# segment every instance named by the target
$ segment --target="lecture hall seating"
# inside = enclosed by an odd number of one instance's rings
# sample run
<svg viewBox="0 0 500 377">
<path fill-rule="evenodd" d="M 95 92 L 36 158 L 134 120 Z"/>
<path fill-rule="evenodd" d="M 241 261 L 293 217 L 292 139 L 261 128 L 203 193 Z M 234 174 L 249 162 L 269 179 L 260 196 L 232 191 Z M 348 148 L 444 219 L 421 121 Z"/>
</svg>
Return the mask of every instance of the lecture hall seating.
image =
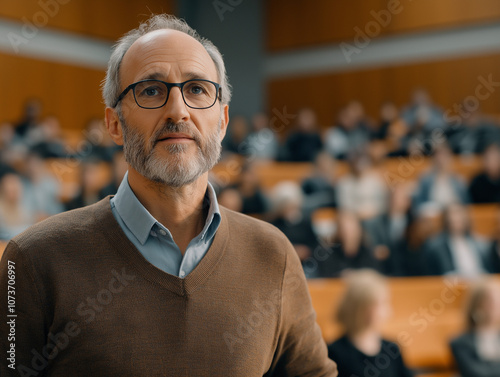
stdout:
<svg viewBox="0 0 500 377">
<path fill-rule="evenodd" d="M 453 371 L 454 367 L 452 357 L 448 345 L 449 340 L 461 332 L 463 328 L 463 320 L 462 313 L 464 300 L 467 296 L 468 284 L 454 277 L 415 277 L 413 278 L 389 278 L 393 315 L 384 330 L 384 335 L 388 338 L 399 343 L 406 362 L 411 368 L 431 371 L 439 374 L 425 374 L 426 377 L 449 376 Z M 317 321 L 322 331 L 324 339 L 328 344 L 340 335 L 341 331 L 334 319 L 334 311 L 343 292 L 344 285 L 341 279 L 317 279 L 308 281 L 309 288 L 313 304 L 317 314 Z M 496 278 L 500 280 L 500 274 Z"/>
</svg>

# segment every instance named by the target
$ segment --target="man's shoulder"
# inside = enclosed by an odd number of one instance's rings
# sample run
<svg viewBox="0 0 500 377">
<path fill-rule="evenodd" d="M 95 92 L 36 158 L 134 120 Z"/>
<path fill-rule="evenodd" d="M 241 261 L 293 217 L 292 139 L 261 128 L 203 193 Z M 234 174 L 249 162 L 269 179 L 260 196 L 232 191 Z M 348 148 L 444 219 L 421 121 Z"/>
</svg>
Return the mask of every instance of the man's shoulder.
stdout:
<svg viewBox="0 0 500 377">
<path fill-rule="evenodd" d="M 258 237 L 261 241 L 288 242 L 287 237 L 276 227 L 268 222 L 234 211 L 228 209 L 224 207 L 221 207 L 221 211 L 226 218 L 230 227 L 230 232 L 233 234 L 237 234 L 237 232 L 243 232 L 248 235 Z"/>
<path fill-rule="evenodd" d="M 84 207 L 64 212 L 50 217 L 32 226 L 11 240 L 20 248 L 25 249 L 37 248 L 41 245 L 55 243 L 63 243 L 67 238 L 75 242 L 83 237 L 92 237 L 92 233 L 99 229 L 99 220 L 96 215 L 106 211 L 106 206 L 109 206 L 109 198 L 105 198 L 97 203 Z"/>
</svg>

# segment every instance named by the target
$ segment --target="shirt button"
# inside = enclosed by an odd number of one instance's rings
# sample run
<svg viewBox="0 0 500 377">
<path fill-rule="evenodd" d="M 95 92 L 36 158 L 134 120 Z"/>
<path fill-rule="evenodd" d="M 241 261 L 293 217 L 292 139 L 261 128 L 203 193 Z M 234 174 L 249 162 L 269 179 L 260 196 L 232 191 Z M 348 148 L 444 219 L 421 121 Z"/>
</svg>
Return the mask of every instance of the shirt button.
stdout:
<svg viewBox="0 0 500 377">
<path fill-rule="evenodd" d="M 165 230 L 161 229 L 159 230 L 161 231 L 159 231 L 161 235 L 165 236 L 167 234 Z"/>
<path fill-rule="evenodd" d="M 157 236 L 156 232 L 152 230 L 150 233 L 151 236 L 156 237 Z"/>
<path fill-rule="evenodd" d="M 180 274 L 180 276 L 182 279 L 185 275 L 185 271 L 181 270 L 179 276 Z"/>
</svg>

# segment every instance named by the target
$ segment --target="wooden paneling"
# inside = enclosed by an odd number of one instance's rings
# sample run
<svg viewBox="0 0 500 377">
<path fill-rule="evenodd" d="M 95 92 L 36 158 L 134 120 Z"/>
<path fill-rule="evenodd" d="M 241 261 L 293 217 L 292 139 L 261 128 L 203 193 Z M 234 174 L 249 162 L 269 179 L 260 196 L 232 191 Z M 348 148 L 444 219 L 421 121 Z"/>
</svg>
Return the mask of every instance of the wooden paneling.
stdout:
<svg viewBox="0 0 500 377">
<path fill-rule="evenodd" d="M 480 85 L 479 77 L 487 78 L 490 74 L 494 82 L 500 82 L 500 54 L 489 55 L 423 63 L 336 73 L 275 79 L 268 82 L 268 108 L 271 114 L 272 109 L 282 109 L 286 107 L 288 114 L 296 114 L 301 107 L 308 106 L 317 111 L 319 124 L 324 127 L 332 125 L 340 108 L 352 100 L 358 100 L 363 104 L 368 115 L 378 119 L 380 105 L 387 100 L 393 100 L 399 107 L 410 102 L 411 92 L 417 87 L 426 88 L 435 102 L 444 109 L 453 109 L 453 104 L 459 103 L 466 97 L 470 95 L 474 96 L 476 88 Z M 498 114 L 500 110 L 500 87 L 496 86 L 488 98 L 479 102 L 482 110 L 487 113 Z"/>
<path fill-rule="evenodd" d="M 356 27 L 364 30 L 370 22 L 375 31 L 377 30 L 373 23 L 378 18 L 374 14 L 380 14 L 379 25 L 383 23 L 377 36 L 391 35 L 405 32 L 429 30 L 440 28 L 471 25 L 496 21 L 500 20 L 500 3 L 496 0 L 480 0 L 476 1 L 462 0 L 421 0 L 415 1 L 405 0 L 270 0 L 265 2 L 266 6 L 267 48 L 271 51 L 275 51 L 313 46 L 344 41 L 351 42 L 357 33 Z"/>
<path fill-rule="evenodd" d="M 104 106 L 101 99 L 100 84 L 105 75 L 104 71 L 83 68 L 17 56 L 0 54 L 0 87 L 2 91 L 0 106 L 0 121 L 6 121 L 17 122 L 21 116 L 23 104 L 27 98 L 37 97 L 41 99 L 43 106 L 43 115 L 55 115 L 60 119 L 62 128 L 69 129 L 82 129 L 87 121 L 93 117 L 104 117 Z"/>
<path fill-rule="evenodd" d="M 124 0 L 108 0 L 104 1 L 94 0 L 0 0 L 0 16 L 7 17 L 18 21 L 45 24 L 49 27 L 74 32 L 85 35 L 115 40 L 128 31 L 138 26 L 139 22 L 144 20 L 153 13 L 175 13 L 174 0 L 146 0 L 142 1 Z"/>
</svg>

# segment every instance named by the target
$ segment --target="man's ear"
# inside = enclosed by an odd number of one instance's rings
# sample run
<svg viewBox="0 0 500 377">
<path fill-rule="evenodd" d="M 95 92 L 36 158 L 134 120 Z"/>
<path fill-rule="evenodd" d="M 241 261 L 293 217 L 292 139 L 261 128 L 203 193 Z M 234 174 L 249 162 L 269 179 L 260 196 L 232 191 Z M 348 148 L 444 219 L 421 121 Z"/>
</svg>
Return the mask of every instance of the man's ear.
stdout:
<svg viewBox="0 0 500 377">
<path fill-rule="evenodd" d="M 124 145 L 123 138 L 123 132 L 121 123 L 117 112 L 115 109 L 107 107 L 105 110 L 105 121 L 107 129 L 109 134 L 113 140 L 117 145 Z"/>
<path fill-rule="evenodd" d="M 223 106 L 221 118 L 220 141 L 221 139 L 221 142 L 224 138 L 226 133 L 229 120 L 229 116 L 228 111 L 229 107 L 227 104 Z"/>
</svg>

